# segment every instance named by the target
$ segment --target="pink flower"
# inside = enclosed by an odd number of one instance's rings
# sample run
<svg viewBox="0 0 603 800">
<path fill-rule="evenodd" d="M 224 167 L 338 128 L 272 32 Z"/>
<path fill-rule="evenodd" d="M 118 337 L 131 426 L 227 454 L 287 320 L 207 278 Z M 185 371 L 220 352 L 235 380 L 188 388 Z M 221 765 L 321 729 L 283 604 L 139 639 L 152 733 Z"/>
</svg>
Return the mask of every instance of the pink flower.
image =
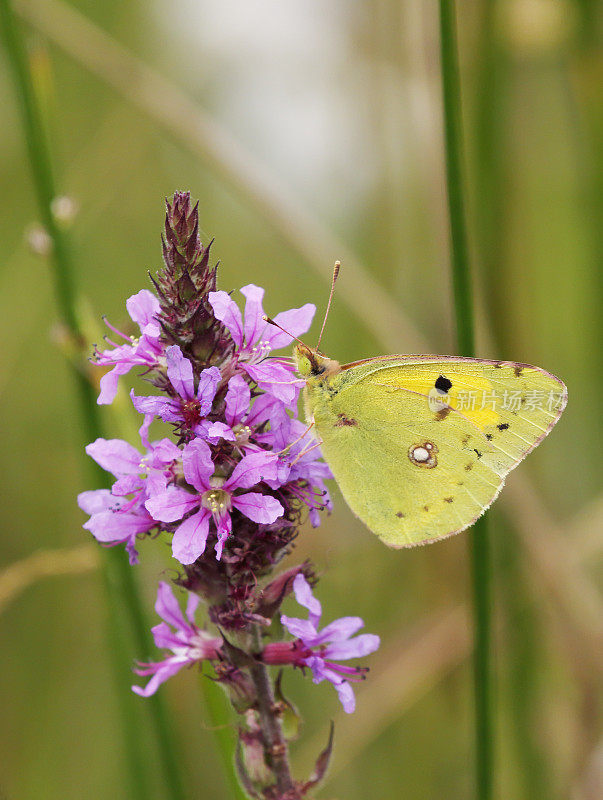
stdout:
<svg viewBox="0 0 603 800">
<path fill-rule="evenodd" d="M 308 621 L 281 615 L 281 622 L 293 636 L 297 637 L 294 642 L 277 642 L 265 646 L 262 656 L 263 661 L 270 664 L 290 664 L 301 667 L 309 667 L 312 672 L 314 683 L 319 683 L 326 679 L 334 685 L 346 714 L 355 711 L 355 697 L 349 681 L 363 680 L 367 668 L 345 666 L 335 662 L 365 656 L 377 650 L 380 645 L 380 637 L 370 634 L 353 635 L 365 624 L 360 617 L 346 617 L 333 621 L 319 632 L 318 627 L 322 612 L 320 602 L 313 596 L 311 588 L 303 574 L 299 573 L 294 580 L 293 587 L 297 601 L 309 611 Z"/>
<path fill-rule="evenodd" d="M 194 622 L 194 617 L 200 598 L 193 594 L 189 594 L 185 618 L 169 584 L 160 581 L 155 608 L 156 612 L 165 621 L 152 628 L 155 644 L 159 648 L 171 651 L 171 655 L 159 662 L 141 663 L 134 671 L 139 675 L 153 675 L 146 687 L 132 686 L 133 691 L 144 698 L 155 693 L 159 685 L 175 674 L 185 666 L 219 658 L 220 649 L 222 642 L 219 637 L 213 637 L 206 632 L 197 628 Z"/>
<path fill-rule="evenodd" d="M 165 490 L 168 482 L 174 476 L 174 466 L 182 454 L 179 448 L 168 438 L 149 444 L 147 451 L 144 455 L 127 442 L 117 439 L 107 440 L 100 438 L 86 447 L 86 451 L 101 467 L 110 472 L 117 478 L 110 491 L 106 490 L 92 490 L 81 493 L 78 497 L 79 507 L 92 516 L 83 527 L 91 532 L 99 542 L 111 545 L 125 543 L 131 563 L 138 563 L 138 554 L 135 546 L 137 537 L 157 527 L 157 521 L 151 517 L 144 505 L 145 500 L 154 493 Z"/>
<path fill-rule="evenodd" d="M 101 390 L 97 400 L 97 404 L 110 404 L 116 396 L 119 376 L 127 374 L 132 367 L 140 365 L 150 369 L 158 366 L 163 350 L 160 339 L 161 328 L 156 318 L 160 311 L 159 300 L 149 290 L 141 290 L 126 301 L 126 307 L 131 319 L 139 325 L 141 334 L 139 338 L 128 336 L 106 322 L 109 328 L 125 340 L 126 344 L 118 344 L 106 339 L 114 347 L 101 351 L 96 348 L 95 355 L 96 359 L 95 363 L 99 365 L 115 365 L 113 369 L 99 380 Z"/>
<path fill-rule="evenodd" d="M 198 491 L 193 493 L 176 486 L 170 486 L 164 491 L 147 500 L 146 507 L 154 519 L 166 522 L 176 522 L 194 510 L 178 527 L 174 533 L 172 544 L 173 554 L 182 564 L 191 564 L 204 552 L 209 530 L 210 519 L 214 521 L 218 536 L 216 548 L 217 560 L 221 558 L 224 543 L 232 529 L 231 512 L 233 506 L 254 522 L 267 524 L 274 522 L 285 510 L 275 497 L 258 492 L 233 493 L 237 490 L 248 489 L 259 483 L 265 478 L 274 479 L 276 475 L 278 455 L 264 451 L 248 454 L 237 464 L 228 479 L 214 476 L 214 467 L 209 446 L 200 439 L 195 439 L 183 448 L 183 465 L 186 481 Z"/>
<path fill-rule="evenodd" d="M 96 539 L 103 544 L 111 546 L 124 543 L 129 556 L 130 565 L 138 563 L 138 553 L 136 549 L 136 540 L 138 536 L 148 532 L 157 526 L 157 522 L 153 519 L 140 501 L 131 502 L 122 497 L 115 497 L 108 489 L 86 491 L 79 494 L 77 499 L 79 507 L 91 516 L 83 527 L 91 532 Z"/>
<path fill-rule="evenodd" d="M 242 287 L 241 292 L 246 298 L 244 321 L 237 305 L 225 291 L 209 292 L 208 298 L 215 315 L 228 329 L 237 349 L 236 353 L 240 366 L 259 387 L 290 406 L 296 401 L 299 388 L 303 386 L 303 381 L 296 380 L 293 366 L 286 362 L 272 359 L 268 361 L 265 360 L 272 350 L 289 345 L 292 341 L 292 336 L 299 336 L 308 331 L 315 312 L 315 306 L 311 304 L 277 314 L 273 320 L 289 332 L 291 336 L 266 322 L 263 318 L 264 314 L 262 303 L 264 292 L 262 288 L 250 284 Z"/>
<path fill-rule="evenodd" d="M 204 435 L 208 421 L 204 419 L 211 410 L 213 402 L 221 376 L 220 370 L 216 367 L 211 367 L 202 371 L 199 377 L 196 389 L 192 364 L 182 353 L 177 345 L 166 347 L 167 376 L 177 396 L 173 397 L 163 396 L 136 396 L 132 390 L 130 394 L 133 404 L 137 411 L 146 415 L 140 432 L 144 440 L 154 416 L 159 416 L 163 421 L 177 424 L 181 430 L 190 431 L 198 435 Z"/>
</svg>

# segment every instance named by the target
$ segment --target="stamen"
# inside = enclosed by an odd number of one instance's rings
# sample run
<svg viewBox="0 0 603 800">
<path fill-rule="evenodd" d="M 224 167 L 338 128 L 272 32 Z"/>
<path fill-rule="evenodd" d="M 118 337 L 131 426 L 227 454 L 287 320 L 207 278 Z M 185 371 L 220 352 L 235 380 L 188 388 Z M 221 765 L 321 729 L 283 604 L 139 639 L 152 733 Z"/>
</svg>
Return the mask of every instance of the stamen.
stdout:
<svg viewBox="0 0 603 800">
<path fill-rule="evenodd" d="M 128 341 L 131 341 L 132 337 L 125 334 L 118 329 L 110 323 L 104 314 L 102 318 L 106 326 L 115 333 L 119 336 Z"/>
</svg>

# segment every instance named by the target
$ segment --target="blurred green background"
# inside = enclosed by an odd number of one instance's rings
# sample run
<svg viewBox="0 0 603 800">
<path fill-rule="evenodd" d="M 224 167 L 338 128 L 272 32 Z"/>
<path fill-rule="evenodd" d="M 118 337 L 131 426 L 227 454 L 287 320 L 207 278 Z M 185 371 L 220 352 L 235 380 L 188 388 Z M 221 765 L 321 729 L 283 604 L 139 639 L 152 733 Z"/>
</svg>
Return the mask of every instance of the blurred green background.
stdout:
<svg viewBox="0 0 603 800">
<path fill-rule="evenodd" d="M 147 284 L 146 269 L 159 269 L 163 198 L 181 188 L 199 198 L 204 240 L 214 238 L 222 289 L 255 282 L 266 287 L 268 314 L 311 301 L 324 308 L 333 260 L 342 258 L 343 268 L 322 349 L 343 362 L 386 352 L 453 352 L 436 4 L 430 0 L 321 0 L 156 0 L 149 2 L 24 0 L 18 4 L 61 193 L 78 209 L 70 229 L 84 316 L 95 340 L 102 312 L 117 326 L 125 322 L 125 299 Z M 570 405 L 552 436 L 511 476 L 491 518 L 494 561 L 497 761 L 496 797 L 589 800 L 603 796 L 602 682 L 603 654 L 603 503 L 601 477 L 603 202 L 603 68 L 600 6 L 590 0 L 464 0 L 459 10 L 470 229 L 481 356 L 537 363 L 565 379 Z M 0 797 L 9 800 L 127 797 L 121 735 L 104 630 L 105 609 L 97 556 L 74 498 L 86 485 L 79 411 L 61 344 L 48 261 L 41 255 L 35 198 L 6 54 L 0 50 L 0 185 L 2 189 L 0 303 L 3 534 L 0 555 Z M 318 591 L 328 618 L 359 613 L 383 641 L 352 717 L 342 714 L 334 691 L 292 674 L 286 688 L 305 713 L 306 725 L 292 751 L 294 773 L 306 775 L 336 721 L 336 751 L 323 798 L 468 798 L 472 787 L 471 646 L 466 535 L 415 551 L 389 552 L 354 519 L 334 488 L 335 512 L 318 530 L 306 529 L 292 559 L 312 558 L 324 576 Z M 195 673 L 189 670 L 161 689 L 170 705 L 193 798 L 229 798 Z M 157 577 L 174 569 L 166 548 L 146 543 L 137 572 L 152 623 Z M 121 435 L 125 423 L 107 414 L 109 436 Z"/>
</svg>

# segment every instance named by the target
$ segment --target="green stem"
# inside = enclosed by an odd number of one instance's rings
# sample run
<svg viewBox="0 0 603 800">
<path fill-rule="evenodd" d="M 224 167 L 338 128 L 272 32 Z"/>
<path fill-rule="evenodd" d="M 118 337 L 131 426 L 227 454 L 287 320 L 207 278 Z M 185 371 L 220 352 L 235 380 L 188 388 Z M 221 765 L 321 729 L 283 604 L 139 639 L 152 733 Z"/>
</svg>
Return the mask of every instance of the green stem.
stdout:
<svg viewBox="0 0 603 800">
<path fill-rule="evenodd" d="M 55 292 L 59 314 L 74 342 L 83 346 L 85 340 L 79 326 L 76 313 L 74 271 L 66 236 L 54 218 L 51 205 L 56 193 L 49 152 L 20 28 L 16 21 L 10 0 L 0 0 L 0 24 L 13 74 L 16 93 L 21 109 L 25 136 L 41 218 L 52 244 L 52 256 Z M 108 617 L 108 638 L 120 704 L 132 797 L 149 798 L 145 783 L 149 771 L 145 765 L 140 736 L 133 730 L 133 721 L 137 715 L 137 699 L 133 697 L 125 676 L 129 676 L 132 649 L 139 658 L 147 658 L 154 648 L 144 618 L 143 607 L 133 575 L 121 552 L 104 550 L 104 582 L 107 589 Z M 167 715 L 161 698 L 155 695 L 149 703 L 160 750 L 160 756 L 168 788 L 168 797 L 180 800 L 185 796 L 172 733 L 167 722 Z M 75 377 L 87 441 L 91 441 L 101 435 L 101 425 L 93 389 L 82 371 L 75 369 Z M 118 634 L 122 629 L 123 608 L 129 616 L 129 622 L 136 646 L 127 652 L 128 637 L 118 653 L 113 652 L 122 638 Z M 103 475 L 97 483 L 104 483 L 107 477 Z"/>
<path fill-rule="evenodd" d="M 462 166 L 463 156 L 460 86 L 457 47 L 455 0 L 439 0 L 442 81 L 447 188 L 451 243 L 451 255 L 458 351 L 466 355 L 475 355 L 475 342 L 467 231 L 465 219 L 465 203 Z M 476 753 L 476 795 L 479 800 L 491 800 L 493 785 L 493 720 L 491 694 L 490 577 L 489 539 L 485 519 L 481 518 L 470 533 L 470 549 L 475 638 L 474 663 L 475 727 Z"/>
</svg>

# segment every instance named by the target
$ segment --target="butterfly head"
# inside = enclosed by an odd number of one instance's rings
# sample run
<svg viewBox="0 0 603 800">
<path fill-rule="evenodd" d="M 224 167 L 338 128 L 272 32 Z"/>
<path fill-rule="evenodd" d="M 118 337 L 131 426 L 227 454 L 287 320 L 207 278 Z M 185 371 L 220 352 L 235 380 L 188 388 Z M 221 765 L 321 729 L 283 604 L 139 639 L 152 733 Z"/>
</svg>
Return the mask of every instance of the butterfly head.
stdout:
<svg viewBox="0 0 603 800">
<path fill-rule="evenodd" d="M 323 378 L 340 371 L 340 367 L 338 362 L 321 354 L 315 349 L 311 348 L 300 342 L 295 344 L 293 350 L 293 358 L 299 375 L 307 380 L 318 377 Z"/>
</svg>

